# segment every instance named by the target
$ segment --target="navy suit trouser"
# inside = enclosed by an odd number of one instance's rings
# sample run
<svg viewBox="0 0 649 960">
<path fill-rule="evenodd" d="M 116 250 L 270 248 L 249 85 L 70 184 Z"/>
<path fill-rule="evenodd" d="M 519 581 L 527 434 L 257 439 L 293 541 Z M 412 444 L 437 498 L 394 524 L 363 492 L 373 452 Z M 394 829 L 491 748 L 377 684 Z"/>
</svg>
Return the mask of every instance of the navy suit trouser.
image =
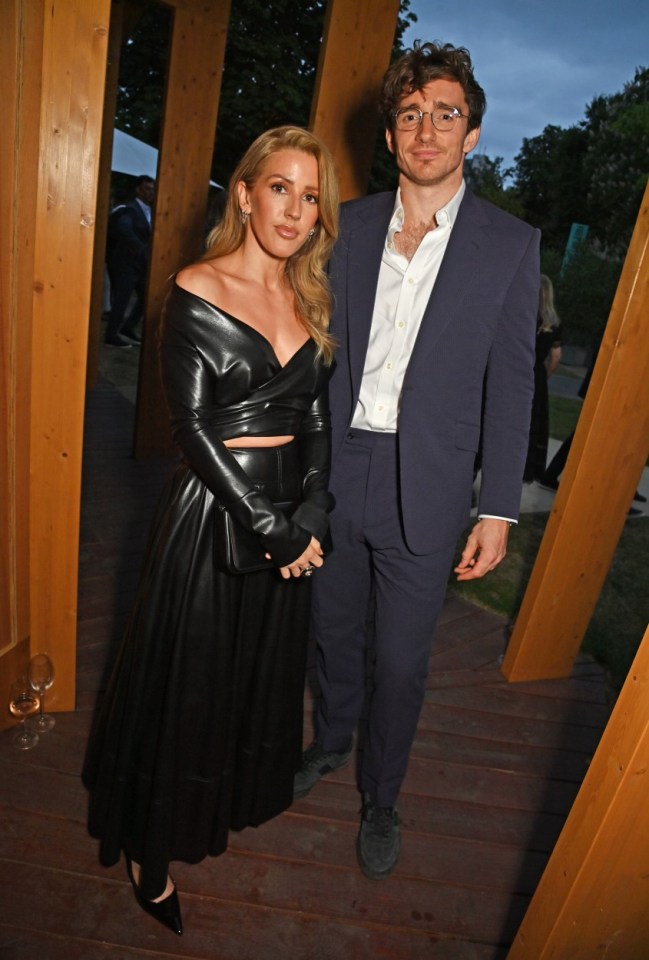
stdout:
<svg viewBox="0 0 649 960">
<path fill-rule="evenodd" d="M 131 266 L 125 265 L 121 268 L 109 267 L 109 275 L 111 283 L 111 306 L 105 336 L 107 340 L 113 340 L 119 337 L 120 333 L 133 334 L 136 326 L 142 315 L 144 300 L 146 274 Z M 131 299 L 135 292 L 136 300 L 128 317 L 125 315 Z"/>
<path fill-rule="evenodd" d="M 316 711 L 316 738 L 326 750 L 343 751 L 347 747 L 367 702 L 365 735 L 359 762 L 359 787 L 381 806 L 393 806 L 404 778 L 424 696 L 433 633 L 445 595 L 455 544 L 440 550 L 431 542 L 431 554 L 413 555 L 404 541 L 398 484 L 397 441 L 395 435 L 351 429 L 332 469 L 331 489 L 337 501 L 331 516 L 333 551 L 313 578 L 313 625 L 317 645 L 316 666 L 321 695 Z"/>
</svg>

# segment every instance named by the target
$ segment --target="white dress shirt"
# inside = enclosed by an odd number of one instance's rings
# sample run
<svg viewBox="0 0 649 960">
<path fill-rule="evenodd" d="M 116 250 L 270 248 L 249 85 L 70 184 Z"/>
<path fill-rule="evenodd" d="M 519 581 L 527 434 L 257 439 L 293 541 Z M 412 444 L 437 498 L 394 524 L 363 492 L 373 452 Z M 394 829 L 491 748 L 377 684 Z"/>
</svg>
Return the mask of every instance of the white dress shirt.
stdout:
<svg viewBox="0 0 649 960">
<path fill-rule="evenodd" d="M 395 249 L 393 236 L 403 228 L 404 212 L 399 189 L 396 195 L 394 210 L 387 233 L 378 280 L 369 340 L 359 397 L 352 421 L 352 427 L 379 432 L 396 432 L 398 428 L 399 403 L 404 378 L 426 307 L 430 298 L 465 190 L 465 184 L 463 180 L 459 190 L 435 215 L 436 227 L 425 234 L 410 261 Z"/>
<path fill-rule="evenodd" d="M 139 197 L 134 198 L 140 206 L 146 218 L 150 226 L 152 221 L 151 211 L 151 207 L 140 199 Z"/>
<path fill-rule="evenodd" d="M 435 214 L 437 226 L 426 233 L 410 261 L 394 248 L 394 235 L 402 230 L 404 219 L 400 190 L 397 190 L 394 211 L 388 228 L 378 280 L 369 341 L 359 398 L 352 422 L 353 427 L 380 432 L 396 432 L 402 385 L 422 319 L 437 276 L 465 189 L 463 181 L 457 194 Z"/>
</svg>

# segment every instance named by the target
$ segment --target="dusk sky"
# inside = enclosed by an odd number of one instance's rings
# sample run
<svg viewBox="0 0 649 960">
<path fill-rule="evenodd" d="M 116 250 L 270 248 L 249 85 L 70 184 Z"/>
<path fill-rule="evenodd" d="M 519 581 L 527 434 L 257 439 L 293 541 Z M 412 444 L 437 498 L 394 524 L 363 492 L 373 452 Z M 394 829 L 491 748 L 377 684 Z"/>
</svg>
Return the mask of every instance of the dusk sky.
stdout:
<svg viewBox="0 0 649 960">
<path fill-rule="evenodd" d="M 506 166 L 510 166 L 524 139 L 540 135 L 547 124 L 569 127 L 584 118 L 585 109 L 595 96 L 619 92 L 625 83 L 632 80 L 637 66 L 649 67 L 649 3 L 642 0 L 484 0 L 412 0 L 411 10 L 418 15 L 418 22 L 407 31 L 403 42 L 408 47 L 416 40 L 439 40 L 467 47 L 472 57 L 476 77 L 485 90 L 488 106 L 477 151 L 492 157 L 503 156 Z"/>
</svg>

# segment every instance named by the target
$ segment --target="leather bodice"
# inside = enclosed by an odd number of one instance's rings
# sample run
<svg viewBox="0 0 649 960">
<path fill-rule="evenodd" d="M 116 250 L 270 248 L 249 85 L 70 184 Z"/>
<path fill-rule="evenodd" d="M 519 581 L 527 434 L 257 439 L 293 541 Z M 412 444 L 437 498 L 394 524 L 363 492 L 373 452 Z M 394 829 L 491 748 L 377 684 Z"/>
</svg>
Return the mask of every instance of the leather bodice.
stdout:
<svg viewBox="0 0 649 960">
<path fill-rule="evenodd" d="M 172 337 L 178 349 L 191 351 L 195 358 L 191 368 L 185 364 L 185 375 L 192 374 L 193 383 L 186 382 L 184 388 L 189 405 L 204 418 L 208 417 L 222 440 L 245 436 L 296 435 L 305 414 L 329 378 L 329 370 L 316 361 L 316 345 L 309 339 L 282 368 L 269 341 L 254 328 L 174 283 L 165 307 L 166 338 Z"/>
<path fill-rule="evenodd" d="M 244 526 L 256 533 L 279 566 L 293 561 L 306 549 L 312 533 L 320 541 L 327 529 L 330 434 L 327 386 L 331 371 L 317 355 L 316 343 L 309 339 L 282 367 L 269 341 L 249 325 L 174 283 L 166 302 L 159 334 L 161 373 L 175 440 L 188 463 L 211 491 Z M 223 441 L 236 436 L 298 436 L 303 467 L 303 502 L 289 521 L 266 497 L 259 493 Z"/>
</svg>

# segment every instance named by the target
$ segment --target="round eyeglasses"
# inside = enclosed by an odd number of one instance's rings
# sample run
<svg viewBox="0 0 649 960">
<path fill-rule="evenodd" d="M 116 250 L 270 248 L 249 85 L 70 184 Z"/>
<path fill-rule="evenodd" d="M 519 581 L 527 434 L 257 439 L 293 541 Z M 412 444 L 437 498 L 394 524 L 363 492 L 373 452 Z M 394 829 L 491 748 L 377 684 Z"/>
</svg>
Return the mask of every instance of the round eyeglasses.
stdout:
<svg viewBox="0 0 649 960">
<path fill-rule="evenodd" d="M 437 130 L 445 132 L 452 130 L 459 119 L 466 118 L 457 108 L 437 108 L 432 111 L 422 111 L 416 107 L 406 107 L 399 109 L 393 113 L 396 129 L 403 131 L 412 131 L 416 129 L 422 124 L 424 116 L 428 115 Z"/>
</svg>

